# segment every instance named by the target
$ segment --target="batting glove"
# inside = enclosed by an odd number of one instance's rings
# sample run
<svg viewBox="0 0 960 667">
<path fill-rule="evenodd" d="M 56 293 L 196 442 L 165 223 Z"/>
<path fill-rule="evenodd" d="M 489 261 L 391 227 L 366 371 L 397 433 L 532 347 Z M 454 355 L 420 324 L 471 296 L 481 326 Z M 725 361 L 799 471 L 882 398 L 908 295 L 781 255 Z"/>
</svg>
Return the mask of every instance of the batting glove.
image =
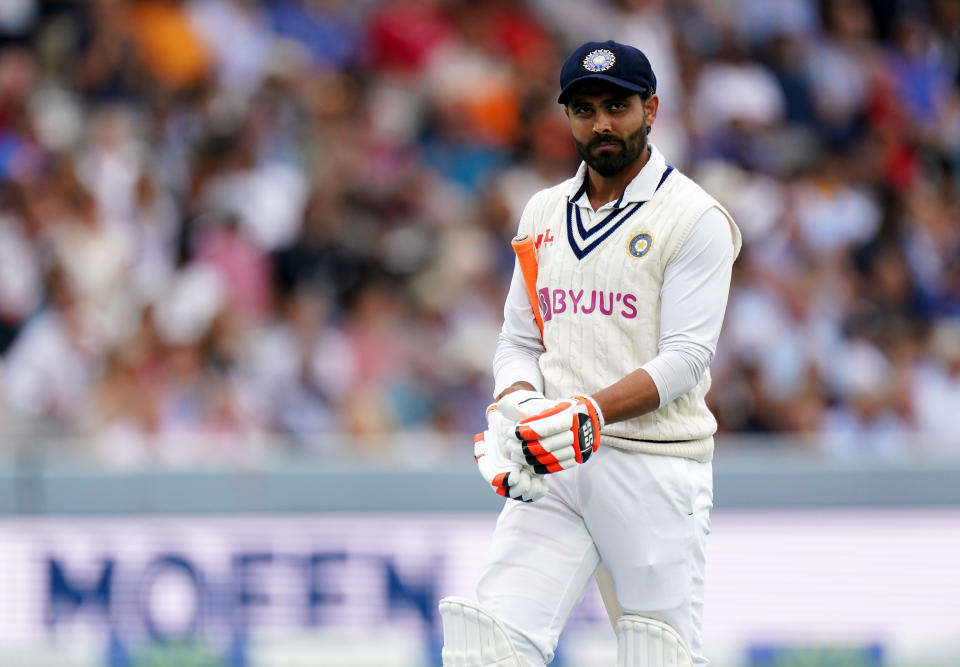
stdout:
<svg viewBox="0 0 960 667">
<path fill-rule="evenodd" d="M 517 390 L 503 397 L 496 403 L 488 407 L 487 411 L 488 417 L 495 408 L 505 419 L 497 419 L 495 424 L 498 429 L 498 443 L 504 456 L 526 466 L 526 462 L 521 447 L 521 442 L 516 435 L 516 422 L 548 410 L 556 405 L 558 401 L 546 399 L 540 391 L 526 390 Z"/>
<path fill-rule="evenodd" d="M 488 409 L 487 416 L 489 428 L 483 432 L 474 436 L 474 455 L 481 475 L 486 482 L 491 485 L 498 495 L 527 502 L 532 502 L 546 495 L 548 488 L 541 475 L 536 474 L 526 465 L 510 459 L 505 453 L 500 441 L 505 433 L 512 439 L 514 437 L 509 433 L 512 422 L 507 420 L 493 405 Z"/>
<path fill-rule="evenodd" d="M 507 419 L 515 422 L 540 413 L 556 405 L 557 401 L 545 398 L 541 392 L 532 390 L 517 390 L 502 397 L 496 404 L 498 408 Z"/>
<path fill-rule="evenodd" d="M 516 426 L 515 433 L 521 444 L 520 451 L 524 460 L 535 472 L 540 474 L 553 473 L 584 463 L 599 446 L 603 417 L 593 397 L 578 396 L 558 401 L 553 407 L 521 420 Z M 517 454 L 511 453 L 515 459 Z"/>
</svg>

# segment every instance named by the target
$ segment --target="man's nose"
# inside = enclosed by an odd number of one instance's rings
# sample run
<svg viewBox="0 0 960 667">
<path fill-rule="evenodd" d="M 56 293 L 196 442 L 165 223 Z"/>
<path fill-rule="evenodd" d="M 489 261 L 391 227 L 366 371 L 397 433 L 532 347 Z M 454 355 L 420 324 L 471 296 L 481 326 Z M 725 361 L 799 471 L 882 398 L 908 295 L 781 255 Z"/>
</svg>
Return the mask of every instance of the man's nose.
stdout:
<svg viewBox="0 0 960 667">
<path fill-rule="evenodd" d="M 602 112 L 597 112 L 594 117 L 593 133 L 600 134 L 611 131 L 610 119 L 608 115 Z"/>
</svg>

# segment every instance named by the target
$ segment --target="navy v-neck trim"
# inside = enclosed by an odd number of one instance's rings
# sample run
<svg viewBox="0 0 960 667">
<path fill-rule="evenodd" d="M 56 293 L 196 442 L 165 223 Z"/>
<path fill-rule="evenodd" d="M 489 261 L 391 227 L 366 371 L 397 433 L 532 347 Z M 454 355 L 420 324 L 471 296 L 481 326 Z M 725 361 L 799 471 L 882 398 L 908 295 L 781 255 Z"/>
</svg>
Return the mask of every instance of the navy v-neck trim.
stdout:
<svg viewBox="0 0 960 667">
<path fill-rule="evenodd" d="M 585 240 L 589 237 L 598 232 L 618 215 L 619 215 L 623 212 L 619 208 L 615 208 L 612 212 L 588 230 L 583 225 L 579 206 L 574 205 L 576 216 L 576 220 L 577 228 L 582 238 Z"/>
<path fill-rule="evenodd" d="M 568 242 L 572 250 L 580 261 L 594 249 L 598 246 L 641 208 L 646 201 L 639 202 L 631 208 L 627 208 L 625 214 L 621 209 L 617 209 L 587 231 L 583 226 L 578 205 L 574 203 L 585 190 L 586 186 L 585 181 L 576 197 L 567 201 L 567 210 L 566 221 Z M 577 229 L 584 241 L 589 237 L 604 229 L 602 235 L 584 247 L 579 246 L 575 238 L 573 225 L 574 211 L 576 215 L 576 221 Z M 654 191 L 655 194 L 675 168 L 668 165 Z M 612 222 L 620 213 L 624 213 L 618 220 Z"/>
<path fill-rule="evenodd" d="M 605 232 L 598 238 L 583 248 L 579 247 L 574 239 L 572 219 L 572 209 L 576 206 L 568 202 L 567 207 L 567 222 L 568 242 L 575 255 L 581 260 L 591 251 L 598 246 L 615 231 L 641 207 L 646 202 L 639 202 L 630 209 L 617 221 L 613 224 L 608 226 Z"/>
</svg>

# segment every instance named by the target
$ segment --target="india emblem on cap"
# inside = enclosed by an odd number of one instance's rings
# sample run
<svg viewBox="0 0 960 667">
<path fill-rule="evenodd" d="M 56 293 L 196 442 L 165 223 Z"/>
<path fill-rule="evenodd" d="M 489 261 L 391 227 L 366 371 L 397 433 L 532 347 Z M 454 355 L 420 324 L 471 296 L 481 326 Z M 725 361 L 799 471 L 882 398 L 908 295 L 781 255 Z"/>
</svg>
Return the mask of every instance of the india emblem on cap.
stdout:
<svg viewBox="0 0 960 667">
<path fill-rule="evenodd" d="M 608 70 L 614 65 L 616 58 L 612 51 L 605 49 L 597 49 L 587 54 L 583 61 L 583 67 L 592 72 L 600 72 Z"/>
</svg>

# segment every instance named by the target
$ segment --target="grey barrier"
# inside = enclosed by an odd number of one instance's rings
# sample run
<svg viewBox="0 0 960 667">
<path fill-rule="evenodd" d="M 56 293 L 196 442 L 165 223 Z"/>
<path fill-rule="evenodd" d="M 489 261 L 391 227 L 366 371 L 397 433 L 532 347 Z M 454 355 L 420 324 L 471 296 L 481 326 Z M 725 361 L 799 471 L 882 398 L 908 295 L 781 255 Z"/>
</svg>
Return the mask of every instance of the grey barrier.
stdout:
<svg viewBox="0 0 960 667">
<path fill-rule="evenodd" d="M 94 515 L 190 513 L 359 512 L 430 512 L 495 511 L 503 501 L 485 488 L 470 458 L 437 457 L 433 463 L 408 466 L 397 461 L 321 460 L 316 457 L 276 458 L 251 468 L 164 469 L 155 467 L 126 470 L 109 469 L 62 456 L 12 456 L 0 469 L 0 515 Z M 960 458 L 923 456 L 899 461 L 833 461 L 780 441 L 759 441 L 747 447 L 719 446 L 714 462 L 716 508 L 779 508 L 960 506 Z"/>
</svg>

